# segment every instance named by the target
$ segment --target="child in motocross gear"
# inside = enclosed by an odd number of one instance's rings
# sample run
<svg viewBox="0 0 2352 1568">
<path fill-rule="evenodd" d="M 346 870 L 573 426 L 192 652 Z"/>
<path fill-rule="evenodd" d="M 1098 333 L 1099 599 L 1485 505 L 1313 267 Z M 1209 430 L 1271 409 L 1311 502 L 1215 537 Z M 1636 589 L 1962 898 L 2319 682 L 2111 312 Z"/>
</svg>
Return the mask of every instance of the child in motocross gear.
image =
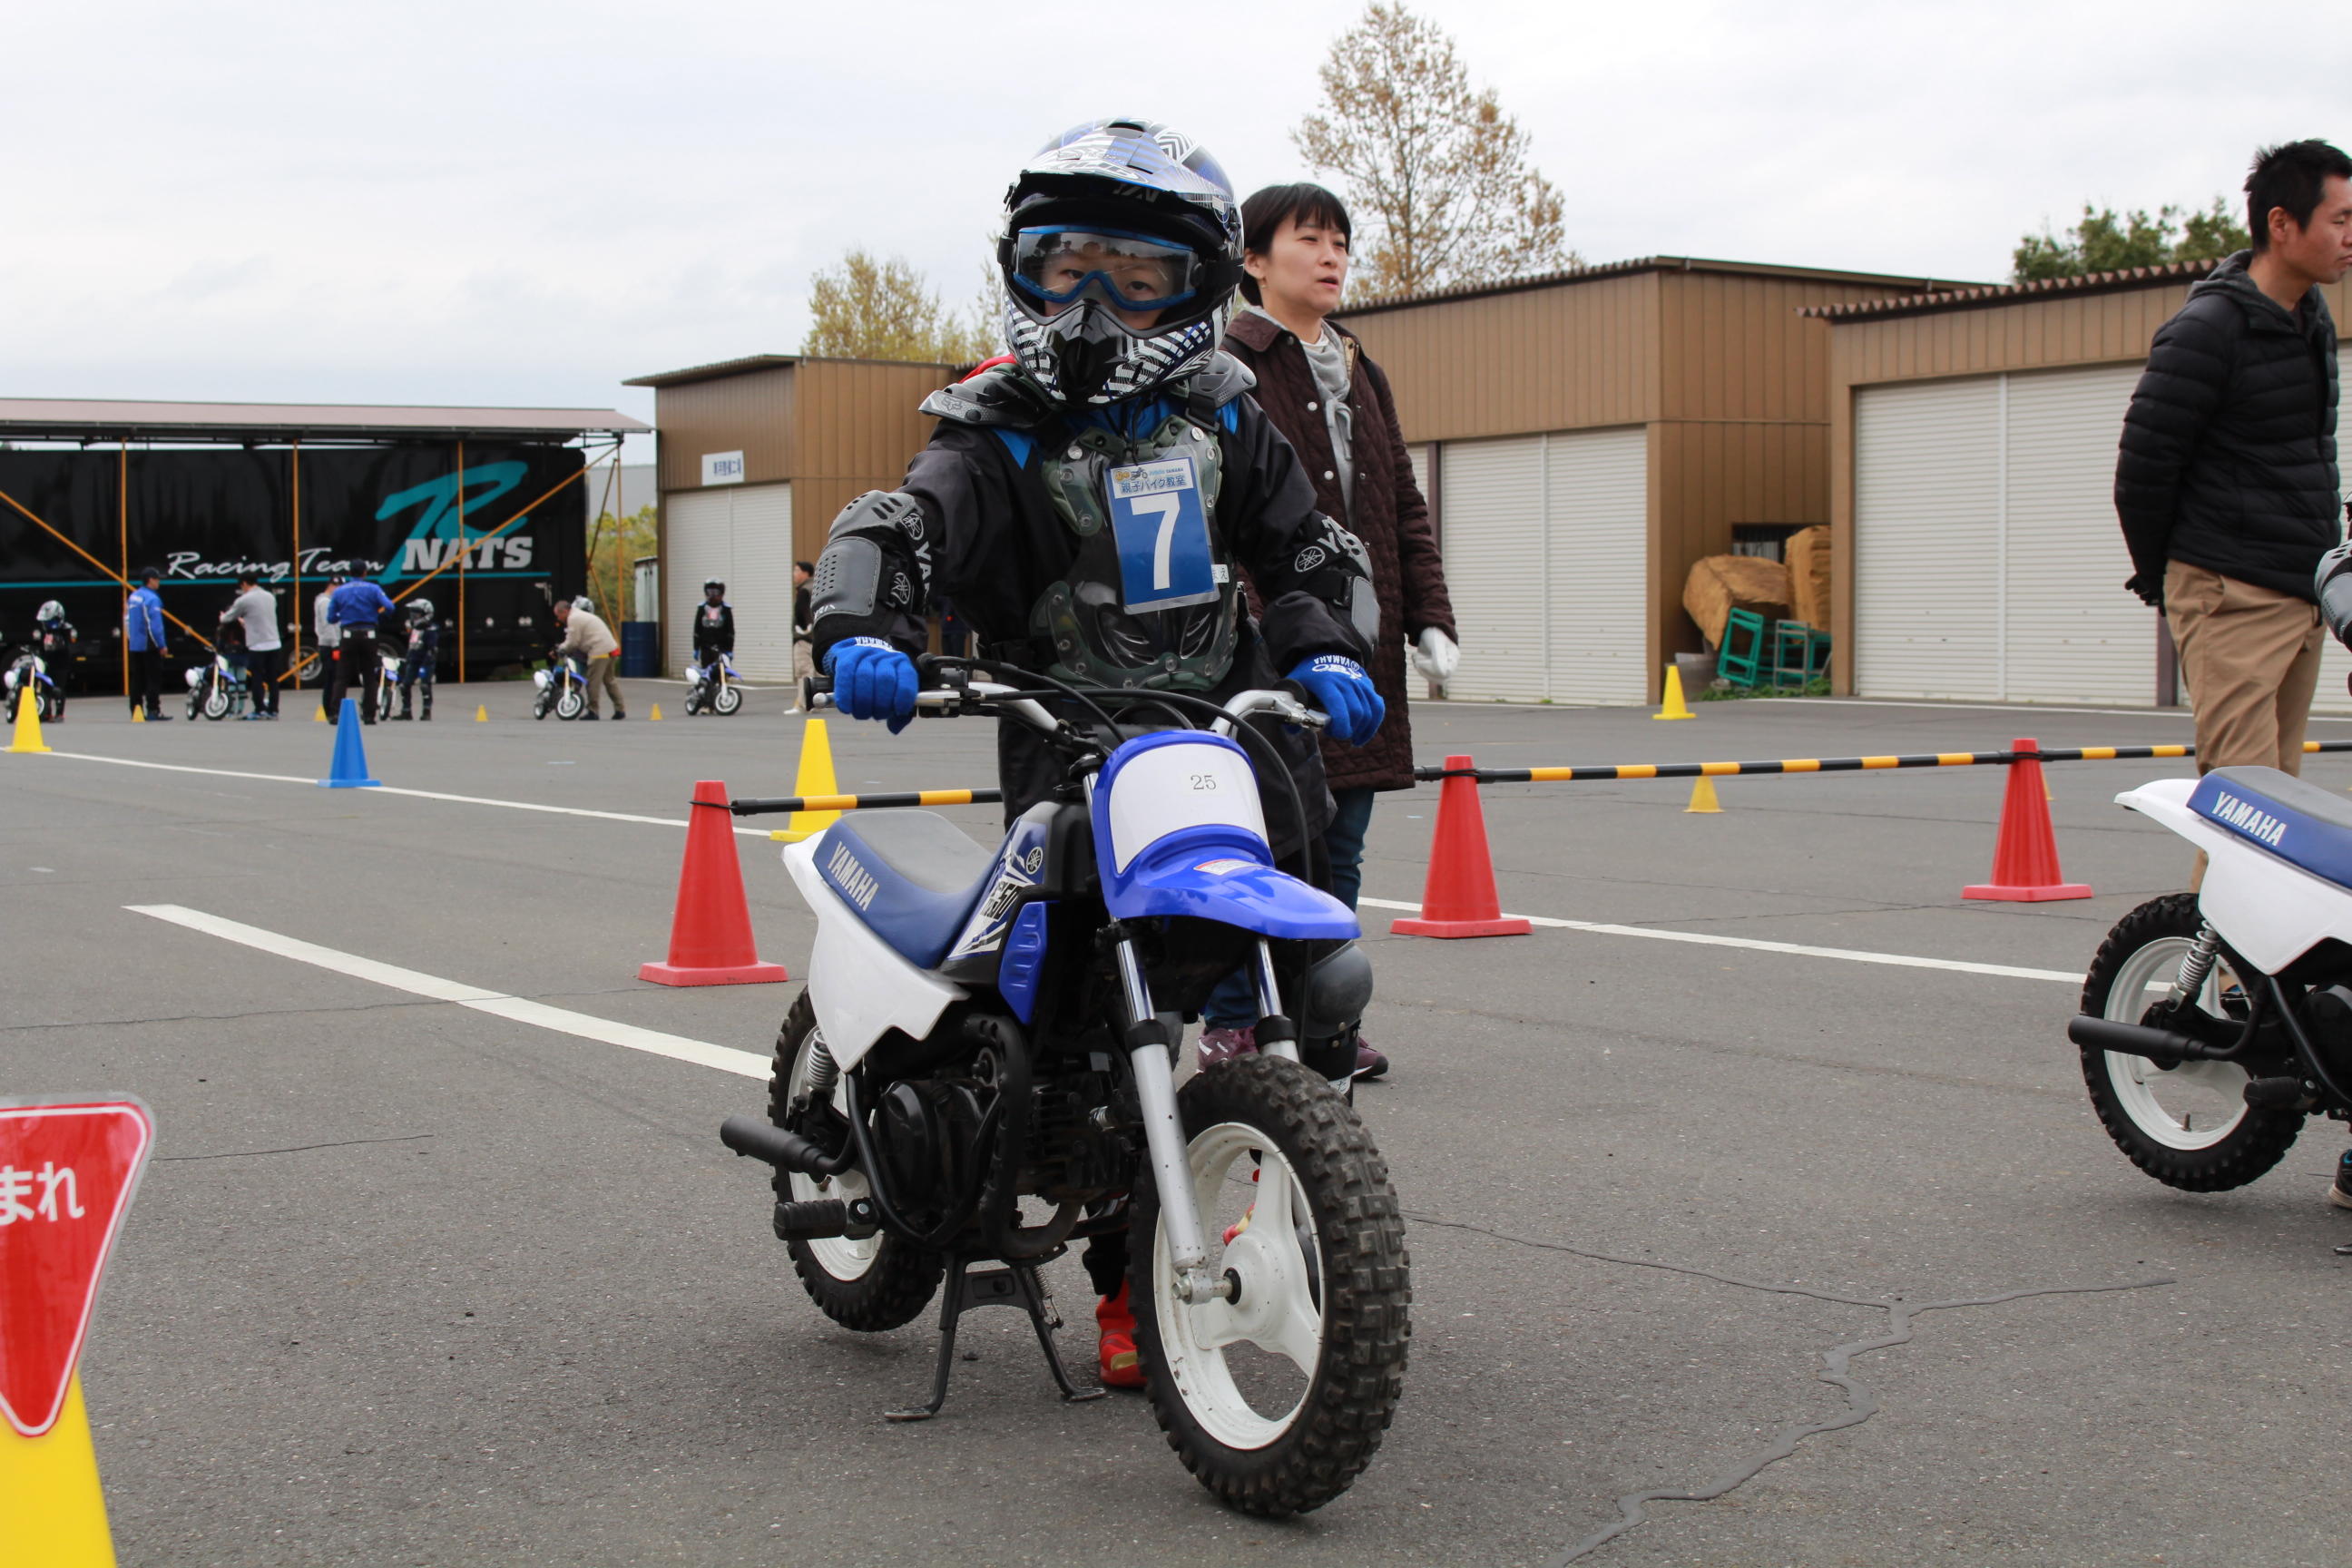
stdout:
<svg viewBox="0 0 2352 1568">
<path fill-rule="evenodd" d="M 699 666 L 708 667 L 717 655 L 732 655 L 735 631 L 731 607 L 725 601 L 726 584 L 712 579 L 704 584 L 705 601 L 697 607 L 693 628 L 694 662 Z"/>
<path fill-rule="evenodd" d="M 844 714 L 902 729 L 912 714 L 931 597 L 949 595 L 977 635 L 982 653 L 1081 686 L 1163 689 L 1222 700 L 1287 676 L 1309 691 L 1339 736 L 1360 745 L 1378 730 L 1382 709 L 1363 668 L 1380 632 L 1363 546 L 1317 508 L 1314 489 L 1291 447 L 1248 395 L 1251 375 L 1216 347 L 1243 268 L 1238 203 L 1223 171 L 1206 151 L 1171 128 L 1136 120 L 1082 124 L 1048 143 L 1014 179 L 997 249 L 1010 353 L 924 402 L 939 426 L 898 492 L 861 495 L 835 519 L 813 583 L 812 644 Z M 1296 782 L 1302 822 L 1280 782 L 1260 785 L 1271 846 L 1277 857 L 1298 857 L 1318 843 L 1332 806 L 1313 736 L 1262 725 Z M 1125 1287 L 1126 1236 L 1097 1237 L 1084 1259 L 1098 1294 L 1104 1382 L 1139 1386 Z M 1007 826 L 1062 783 L 1063 768 L 1033 731 L 1007 721 L 999 730 L 999 771 Z M 1262 622 L 1249 616 L 1238 573 L 1248 571 L 1265 607 Z"/>
<path fill-rule="evenodd" d="M 405 721 L 412 719 L 412 698 L 417 687 L 422 689 L 422 721 L 429 721 L 432 717 L 436 668 L 439 637 L 432 601 L 416 597 L 406 605 L 405 644 L 399 668 L 400 710 L 393 718 Z"/>
<path fill-rule="evenodd" d="M 77 636 L 76 628 L 67 620 L 63 607 L 57 600 L 43 602 L 36 613 L 36 622 L 30 645 L 32 651 L 43 660 L 49 677 L 60 692 L 65 691 L 73 657 L 72 647 Z"/>
</svg>

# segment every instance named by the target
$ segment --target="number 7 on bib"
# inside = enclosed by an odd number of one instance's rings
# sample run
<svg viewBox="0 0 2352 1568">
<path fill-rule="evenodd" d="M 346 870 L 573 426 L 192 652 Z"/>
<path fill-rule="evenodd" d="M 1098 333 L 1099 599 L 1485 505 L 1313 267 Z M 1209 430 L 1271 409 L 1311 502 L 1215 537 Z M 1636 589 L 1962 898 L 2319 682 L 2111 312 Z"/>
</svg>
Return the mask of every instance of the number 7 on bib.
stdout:
<svg viewBox="0 0 2352 1568">
<path fill-rule="evenodd" d="M 1193 462 L 1187 455 L 1111 469 L 1108 475 L 1109 513 L 1118 550 L 1123 603 L 1129 612 L 1165 610 L 1216 601 L 1218 591 L 1208 525 Z"/>
</svg>

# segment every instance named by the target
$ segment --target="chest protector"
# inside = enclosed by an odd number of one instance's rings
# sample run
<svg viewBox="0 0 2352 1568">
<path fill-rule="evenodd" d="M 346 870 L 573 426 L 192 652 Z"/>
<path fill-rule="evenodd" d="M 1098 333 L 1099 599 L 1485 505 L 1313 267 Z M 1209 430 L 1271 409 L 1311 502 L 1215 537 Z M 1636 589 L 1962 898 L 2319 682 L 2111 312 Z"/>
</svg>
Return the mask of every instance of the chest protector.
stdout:
<svg viewBox="0 0 2352 1568">
<path fill-rule="evenodd" d="M 1223 452 L 1214 426 L 1180 408 L 1145 437 L 1130 437 L 1099 426 L 1085 428 L 1041 462 L 1045 487 L 1056 513 L 1076 539 L 1077 550 L 1065 576 L 1050 584 L 1031 609 L 1029 631 L 1053 652 L 1046 675 L 1075 685 L 1203 692 L 1215 689 L 1232 668 L 1243 609 L 1239 587 L 1217 523 Z M 1212 597 L 1170 607 L 1133 610 L 1127 605 L 1119 540 L 1112 517 L 1113 471 L 1171 458 L 1190 460 L 1206 527 Z"/>
</svg>

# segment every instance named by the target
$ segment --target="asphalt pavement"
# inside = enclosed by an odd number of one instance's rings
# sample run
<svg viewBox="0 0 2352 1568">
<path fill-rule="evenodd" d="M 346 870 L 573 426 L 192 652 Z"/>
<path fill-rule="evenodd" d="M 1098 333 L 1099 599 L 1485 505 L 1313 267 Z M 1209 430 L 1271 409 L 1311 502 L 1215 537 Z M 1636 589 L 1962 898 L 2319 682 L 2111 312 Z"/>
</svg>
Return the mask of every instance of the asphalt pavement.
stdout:
<svg viewBox="0 0 2352 1568">
<path fill-rule="evenodd" d="M 2081 971 L 2116 917 L 2186 879 L 2186 847 L 2111 803 L 2166 763 L 2055 764 L 2048 771 L 2065 872 L 2097 896 L 2058 905 L 1969 904 L 1958 890 L 1990 873 L 2000 769 L 1719 780 L 1722 816 L 1686 815 L 1687 782 L 1495 785 L 1483 795 L 1506 910 L 1675 936 L 1547 926 L 1523 937 L 1449 943 L 1387 935 L 1392 908 L 1366 908 L 1381 991 L 1366 1026 L 1396 1069 L 1358 1096 L 1412 1222 L 1415 1340 L 1394 1429 L 1355 1489 L 1317 1514 L 1278 1524 L 1225 1513 L 1182 1471 L 1137 1397 L 1059 1405 L 1017 1314 L 974 1316 L 947 1414 L 916 1427 L 878 1418 L 927 1384 L 930 1323 L 861 1338 L 817 1315 L 769 1232 L 765 1171 L 718 1145 L 719 1120 L 762 1106 L 760 1082 L 342 974 L 135 910 L 191 910 L 462 985 L 759 1054 L 798 990 L 814 928 L 766 840 L 738 837 L 761 955 L 791 966 L 793 984 L 668 990 L 635 979 L 665 948 L 692 782 L 789 794 L 801 724 L 765 691 L 732 719 L 679 718 L 677 687 L 632 682 L 627 723 L 532 722 L 522 687 L 443 688 L 436 720 L 364 731 L 380 791 L 320 790 L 333 733 L 290 697 L 281 723 L 128 725 L 118 700 L 78 700 L 41 756 L 0 755 L 0 1094 L 128 1089 L 155 1111 L 158 1150 L 111 1266 L 82 1369 L 124 1564 L 1528 1564 L 1574 1559 L 1602 1564 L 2337 1564 L 2352 1515 L 2326 1478 L 2342 1446 L 2352 1219 L 2324 1202 L 2342 1133 L 2316 1123 L 2273 1173 L 2235 1194 L 2184 1195 L 2138 1174 L 2098 1129 L 2063 1031 Z M 1749 700 L 1668 725 L 1633 710 L 1421 705 L 1416 753 L 1524 764 L 1748 759 L 2188 740 L 2179 714 Z M 831 721 L 845 791 L 991 784 L 988 727 L 928 720 L 898 736 Z M 1394 905 L 1420 898 L 1436 790 L 1381 798 L 1364 893 Z M 1091 1362 L 1091 1299 L 1072 1260 L 1051 1270 L 1074 1363 Z M 2325 757 L 2306 776 L 2352 785 L 2352 760 Z M 1620 1502 L 1639 1493 L 1721 1491 L 1712 1501 Z M 992 809 L 947 813 L 992 840 Z"/>
</svg>

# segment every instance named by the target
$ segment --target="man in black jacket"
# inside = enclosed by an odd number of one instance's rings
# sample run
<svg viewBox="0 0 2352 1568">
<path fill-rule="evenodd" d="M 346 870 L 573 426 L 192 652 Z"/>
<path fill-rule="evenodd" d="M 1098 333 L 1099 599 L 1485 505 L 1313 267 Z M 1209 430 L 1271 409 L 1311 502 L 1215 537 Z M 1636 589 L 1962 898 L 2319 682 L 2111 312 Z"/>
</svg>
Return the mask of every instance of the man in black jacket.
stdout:
<svg viewBox="0 0 2352 1568">
<path fill-rule="evenodd" d="M 2246 183 L 2252 249 L 2233 256 L 2191 289 L 2185 307 L 2159 330 L 2125 421 L 2115 501 L 2136 572 L 2126 585 L 2167 615 L 2196 714 L 2200 769 L 2262 764 L 2297 773 L 2323 637 L 2312 581 L 2319 557 L 2343 537 L 2336 447 L 2336 334 L 2322 290 L 2352 270 L 2352 158 L 2325 142 L 2304 141 L 2260 152 Z"/>
</svg>

